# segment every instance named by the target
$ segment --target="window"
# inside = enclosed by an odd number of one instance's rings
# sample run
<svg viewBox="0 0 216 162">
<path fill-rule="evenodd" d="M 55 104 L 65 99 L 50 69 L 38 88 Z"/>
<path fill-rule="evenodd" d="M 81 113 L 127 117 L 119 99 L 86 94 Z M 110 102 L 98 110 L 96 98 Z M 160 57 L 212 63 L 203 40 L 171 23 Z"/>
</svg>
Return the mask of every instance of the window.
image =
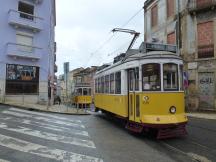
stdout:
<svg viewBox="0 0 216 162">
<path fill-rule="evenodd" d="M 142 66 L 142 74 L 143 76 L 142 81 L 142 85 L 143 91 L 159 91 L 161 90 L 161 86 L 160 71 L 160 64 L 154 63 L 150 63 L 152 64 L 146 64 Z"/>
<path fill-rule="evenodd" d="M 135 78 L 134 71 L 135 70 L 130 70 L 129 73 L 129 91 L 134 91 Z"/>
<path fill-rule="evenodd" d="M 104 93 L 104 75 L 101 79 L 101 93 Z"/>
<path fill-rule="evenodd" d="M 98 93 L 101 93 L 101 78 L 98 78 Z"/>
<path fill-rule="evenodd" d="M 166 63 L 168 64 L 164 64 L 163 67 L 163 78 L 164 86 L 164 90 L 178 90 L 178 66 L 176 64 L 170 63 Z"/>
<path fill-rule="evenodd" d="M 114 94 L 115 90 L 114 88 L 115 88 L 114 75 L 115 74 L 111 74 L 110 77 L 110 93 Z"/>
<path fill-rule="evenodd" d="M 84 96 L 89 95 L 91 95 L 91 89 L 89 88 L 83 88 L 83 94 Z"/>
<path fill-rule="evenodd" d="M 115 72 L 115 93 L 117 94 L 121 94 L 121 72 L 117 72 L 116 74 Z"/>
<path fill-rule="evenodd" d="M 33 20 L 34 10 L 34 6 L 26 3 L 20 2 L 19 1 L 18 7 L 18 11 L 20 11 L 20 17 L 23 18 L 31 20 Z"/>
<path fill-rule="evenodd" d="M 175 32 L 171 32 L 173 33 L 169 33 L 167 36 L 167 44 L 176 44 L 176 37 Z"/>
<path fill-rule="evenodd" d="M 157 23 L 158 19 L 158 8 L 156 4 L 153 8 L 152 6 L 151 13 L 151 26 L 154 27 L 156 26 L 158 22 Z"/>
<path fill-rule="evenodd" d="M 109 93 L 109 75 L 106 75 L 105 78 L 105 93 Z"/>
<path fill-rule="evenodd" d="M 78 88 L 77 90 L 76 88 L 76 95 L 82 95 L 82 88 Z"/>
<path fill-rule="evenodd" d="M 173 5 L 175 5 L 175 1 L 173 0 L 167 0 L 167 18 L 168 18 L 174 15 L 174 10 L 175 6 Z"/>
<path fill-rule="evenodd" d="M 129 90 L 131 91 L 135 91 L 133 90 L 138 91 L 139 89 L 139 68 L 137 67 L 135 68 L 130 70 L 129 73 Z"/>
<path fill-rule="evenodd" d="M 183 65 L 180 65 L 180 77 L 179 75 L 180 79 L 180 90 L 184 91 L 182 90 L 184 90 L 183 87 Z"/>
<path fill-rule="evenodd" d="M 95 79 L 95 93 L 99 92 L 97 90 L 97 79 Z"/>
<path fill-rule="evenodd" d="M 6 93 L 9 94 L 37 94 L 39 91 L 39 67 L 29 66 L 19 65 L 11 64 L 7 64 L 6 69 Z"/>
<path fill-rule="evenodd" d="M 139 68 L 137 66 L 135 69 L 135 90 L 138 91 L 139 89 Z"/>
<path fill-rule="evenodd" d="M 205 58 L 214 57 L 214 22 L 212 21 L 207 21 L 209 22 L 204 22 L 197 24 L 198 46 L 198 58 Z"/>
<path fill-rule="evenodd" d="M 20 34 L 16 34 L 16 38 L 18 46 L 18 48 L 20 51 L 27 52 L 32 52 L 33 41 L 33 37 L 28 35 Z"/>
</svg>

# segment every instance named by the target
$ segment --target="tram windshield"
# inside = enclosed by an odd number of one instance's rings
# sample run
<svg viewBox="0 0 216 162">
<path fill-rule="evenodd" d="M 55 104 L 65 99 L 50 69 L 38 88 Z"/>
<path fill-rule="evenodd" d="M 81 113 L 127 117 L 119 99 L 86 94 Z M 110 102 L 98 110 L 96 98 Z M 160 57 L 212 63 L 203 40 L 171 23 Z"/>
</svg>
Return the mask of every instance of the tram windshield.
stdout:
<svg viewBox="0 0 216 162">
<path fill-rule="evenodd" d="M 143 91 L 162 91 L 161 84 L 163 84 L 163 86 L 162 86 L 164 91 L 174 91 L 183 90 L 183 67 L 184 66 L 173 63 L 166 63 L 162 65 L 161 65 L 157 63 L 148 63 L 150 64 L 146 64 L 142 65 L 142 87 Z M 163 72 L 162 74 L 160 73 Z"/>
<path fill-rule="evenodd" d="M 150 63 L 152 64 L 144 64 L 142 67 L 142 72 L 143 80 L 142 78 L 143 84 L 143 91 L 159 91 L 161 90 L 161 86 L 160 71 L 160 64 L 154 63 Z"/>
</svg>

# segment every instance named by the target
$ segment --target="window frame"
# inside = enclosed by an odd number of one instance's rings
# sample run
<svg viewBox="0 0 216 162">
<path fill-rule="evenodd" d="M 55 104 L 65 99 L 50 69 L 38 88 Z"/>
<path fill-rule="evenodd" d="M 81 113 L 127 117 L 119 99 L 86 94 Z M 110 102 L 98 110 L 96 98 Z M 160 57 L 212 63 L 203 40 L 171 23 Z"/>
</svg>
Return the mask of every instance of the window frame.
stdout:
<svg viewBox="0 0 216 162">
<path fill-rule="evenodd" d="M 179 67 L 177 63 L 173 63 L 172 62 L 168 63 L 163 63 L 162 67 L 163 69 L 163 90 L 166 91 L 179 91 L 179 68 L 178 70 Z M 177 67 L 176 76 L 177 77 L 176 80 L 177 87 L 175 88 L 171 88 L 173 89 L 169 88 L 165 88 L 164 73 L 165 75 L 164 71 L 165 73 L 164 69 L 164 65 L 168 65 L 166 64 L 171 64 L 176 66 Z M 171 87 L 172 87 L 173 84 L 171 84 Z"/>
<path fill-rule="evenodd" d="M 105 77 L 105 88 L 104 93 L 109 93 L 110 88 L 109 84 L 110 85 L 109 81 L 110 83 L 110 77 L 111 76 L 107 75 Z"/>
<path fill-rule="evenodd" d="M 121 71 L 119 71 L 115 73 L 115 94 L 121 94 Z M 117 75 L 120 74 L 119 76 Z"/>
<path fill-rule="evenodd" d="M 111 73 L 110 76 L 110 94 L 115 94 L 115 77 L 114 73 Z M 113 87 L 112 85 L 113 82 Z"/>
</svg>

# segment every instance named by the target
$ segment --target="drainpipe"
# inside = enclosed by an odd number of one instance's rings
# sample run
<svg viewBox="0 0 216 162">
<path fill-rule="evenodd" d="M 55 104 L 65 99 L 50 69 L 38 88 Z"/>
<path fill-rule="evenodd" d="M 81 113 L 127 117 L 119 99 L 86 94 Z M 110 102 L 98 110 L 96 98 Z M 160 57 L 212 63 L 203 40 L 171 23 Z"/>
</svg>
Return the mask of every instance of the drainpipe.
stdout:
<svg viewBox="0 0 216 162">
<path fill-rule="evenodd" d="M 177 52 L 179 56 L 180 54 L 180 2 L 181 1 L 177 0 L 177 27 L 176 32 L 177 40 L 176 38 L 177 42 Z"/>
</svg>

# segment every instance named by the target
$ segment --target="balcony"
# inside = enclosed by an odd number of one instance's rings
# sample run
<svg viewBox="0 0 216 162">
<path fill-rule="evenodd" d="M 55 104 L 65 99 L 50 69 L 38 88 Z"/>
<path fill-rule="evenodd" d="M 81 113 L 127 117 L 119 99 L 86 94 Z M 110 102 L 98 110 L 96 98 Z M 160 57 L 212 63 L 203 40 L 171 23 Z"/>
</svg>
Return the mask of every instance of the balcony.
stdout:
<svg viewBox="0 0 216 162">
<path fill-rule="evenodd" d="M 56 73 L 58 71 L 58 67 L 55 63 L 54 65 L 54 72 Z"/>
<path fill-rule="evenodd" d="M 38 32 L 42 30 L 43 30 L 43 19 L 39 17 L 33 15 L 18 11 L 14 10 L 9 10 L 8 15 L 9 13 L 8 22 L 9 24 L 14 26 L 16 28 L 23 28 L 33 30 L 34 32 Z"/>
<path fill-rule="evenodd" d="M 193 12 L 199 12 L 211 9 L 214 9 L 216 6 L 216 0 L 190 0 L 188 3 L 188 8 L 189 12 L 195 13 Z"/>
<path fill-rule="evenodd" d="M 8 43 L 7 46 L 7 51 L 6 51 L 8 56 L 15 57 L 16 59 L 16 57 L 28 59 L 34 59 L 32 60 L 36 59 L 37 60 L 41 58 L 42 50 L 42 48 L 31 46 L 19 44 L 13 43 Z"/>
</svg>

